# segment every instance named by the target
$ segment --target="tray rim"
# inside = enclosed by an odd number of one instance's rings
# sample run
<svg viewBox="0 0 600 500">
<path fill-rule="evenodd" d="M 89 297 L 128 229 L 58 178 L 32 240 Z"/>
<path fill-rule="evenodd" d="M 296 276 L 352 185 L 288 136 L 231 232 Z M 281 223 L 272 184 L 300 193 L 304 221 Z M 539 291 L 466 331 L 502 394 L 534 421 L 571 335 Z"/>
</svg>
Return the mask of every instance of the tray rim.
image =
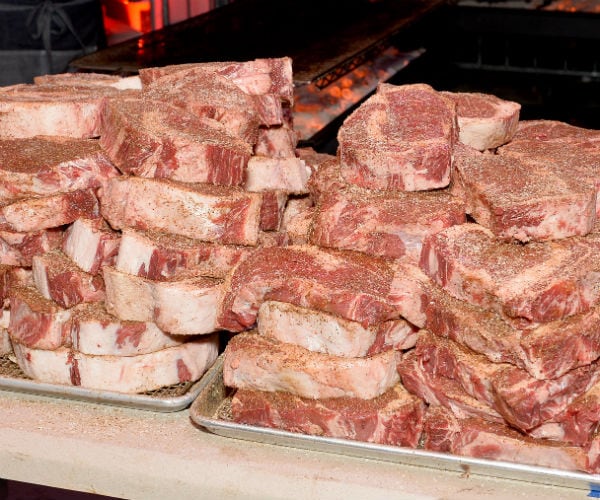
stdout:
<svg viewBox="0 0 600 500">
<path fill-rule="evenodd" d="M 201 409 L 222 379 L 222 370 L 223 360 L 221 355 L 201 379 L 200 391 L 189 410 L 191 421 L 204 430 L 223 437 L 272 445 L 394 463 L 460 473 L 466 475 L 477 475 L 584 490 L 594 497 L 600 496 L 600 474 L 592 474 L 510 462 L 475 458 L 397 446 L 376 444 L 339 438 L 315 436 L 246 424 L 239 424 L 208 415 Z"/>
<path fill-rule="evenodd" d="M 112 391 L 90 389 L 77 386 L 70 386 L 40 382 L 26 378 L 22 379 L 0 375 L 0 390 L 41 396 L 80 401 L 144 410 L 164 412 L 172 412 L 185 410 L 195 400 L 203 386 L 202 378 L 191 385 L 184 395 L 158 398 L 145 394 L 123 393 Z"/>
</svg>

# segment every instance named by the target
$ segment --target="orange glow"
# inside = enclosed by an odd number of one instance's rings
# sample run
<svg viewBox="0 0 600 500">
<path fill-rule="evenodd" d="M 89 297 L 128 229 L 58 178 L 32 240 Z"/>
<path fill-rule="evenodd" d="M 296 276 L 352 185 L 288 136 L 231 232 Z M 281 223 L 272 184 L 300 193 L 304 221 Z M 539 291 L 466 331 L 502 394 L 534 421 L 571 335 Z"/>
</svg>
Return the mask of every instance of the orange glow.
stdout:
<svg viewBox="0 0 600 500">
<path fill-rule="evenodd" d="M 308 139 L 373 91 L 375 90 L 379 82 L 386 81 L 412 60 L 420 55 L 422 51 L 403 53 L 394 47 L 390 47 L 379 54 L 377 58 L 361 65 L 323 88 L 319 88 L 315 83 L 299 86 L 295 88 L 294 127 L 298 134 L 300 139 Z"/>
<path fill-rule="evenodd" d="M 544 7 L 543 10 L 548 10 L 570 12 L 600 13 L 600 2 L 597 0 L 557 0 Z"/>
</svg>

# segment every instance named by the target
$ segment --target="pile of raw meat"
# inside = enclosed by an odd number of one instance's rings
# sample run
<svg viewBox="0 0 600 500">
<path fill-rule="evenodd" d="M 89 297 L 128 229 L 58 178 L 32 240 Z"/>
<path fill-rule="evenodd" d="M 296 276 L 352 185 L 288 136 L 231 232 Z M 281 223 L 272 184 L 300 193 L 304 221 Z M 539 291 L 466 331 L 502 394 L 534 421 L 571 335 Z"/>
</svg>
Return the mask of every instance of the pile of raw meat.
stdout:
<svg viewBox="0 0 600 500">
<path fill-rule="evenodd" d="M 340 126 L 336 157 L 297 147 L 293 124 L 292 61 L 283 58 L 181 65 L 141 70 L 134 79 L 92 74 L 55 75 L 0 90 L 0 230 L 4 344 L 28 376 L 46 382 L 136 393 L 200 377 L 217 356 L 220 332 L 230 336 L 224 355 L 223 380 L 234 389 L 231 412 L 235 421 L 307 433 L 596 473 L 600 466 L 600 294 L 600 233 L 596 221 L 600 208 L 600 133 L 553 121 L 519 121 L 520 105 L 489 95 L 439 92 L 424 84 L 397 86 L 384 84 Z"/>
<path fill-rule="evenodd" d="M 331 436 L 573 470 L 597 472 L 599 438 L 594 437 L 600 418 L 600 235 L 596 230 L 597 196 L 600 185 L 600 133 L 550 121 L 518 121 L 520 105 L 487 95 L 437 92 L 427 85 L 392 86 L 382 83 L 375 94 L 356 110 L 340 127 L 338 155 L 319 162 L 309 180 L 309 206 L 289 220 L 287 239 L 293 245 L 258 249 L 234 268 L 227 282 L 219 323 L 228 330 L 241 332 L 230 340 L 224 355 L 224 383 L 237 389 L 231 402 L 235 421 L 311 434 Z"/>
</svg>

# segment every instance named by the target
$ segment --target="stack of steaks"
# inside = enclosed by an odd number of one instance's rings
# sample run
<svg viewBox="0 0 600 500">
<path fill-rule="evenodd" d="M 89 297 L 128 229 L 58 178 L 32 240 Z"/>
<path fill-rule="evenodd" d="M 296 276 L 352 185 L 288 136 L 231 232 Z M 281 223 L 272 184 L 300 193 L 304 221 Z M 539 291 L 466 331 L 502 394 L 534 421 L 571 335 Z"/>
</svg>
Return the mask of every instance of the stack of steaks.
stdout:
<svg viewBox="0 0 600 500">
<path fill-rule="evenodd" d="M 452 149 L 457 138 L 455 104 L 426 85 L 395 87 L 383 83 L 376 94 L 346 120 L 339 132 L 340 145 L 338 158 L 322 158 L 309 181 L 312 204 L 305 207 L 290 221 L 304 220 L 304 235 L 293 232 L 292 245 L 259 249 L 237 266 L 228 278 L 220 322 L 229 331 L 244 331 L 230 340 L 224 355 L 224 382 L 237 389 L 232 402 L 233 419 L 241 422 L 272 426 L 294 431 L 414 447 L 420 438 L 425 406 L 399 383 L 397 364 L 414 345 L 423 317 L 416 308 L 426 278 L 416 267 L 424 238 L 444 228 L 465 222 L 464 202 L 448 193 Z"/>
<path fill-rule="evenodd" d="M 600 242 L 596 221 L 597 173 L 597 133 L 562 124 L 543 122 L 521 122 L 514 138 L 491 155 L 462 145 L 456 149 L 452 193 L 463 196 L 472 222 L 442 230 L 424 240 L 419 267 L 432 279 L 421 305 L 427 319 L 414 351 L 399 364 L 402 381 L 410 391 L 421 396 L 431 405 L 424 426 L 424 447 L 434 450 L 576 470 L 598 472 L 595 434 L 600 420 L 598 412 L 599 362 L 600 353 L 598 313 L 600 267 L 598 260 Z"/>
<path fill-rule="evenodd" d="M 192 64 L 144 69 L 136 79 L 99 75 L 55 75 L 37 79 L 35 84 L 0 88 L 0 352 L 11 352 L 25 373 L 38 381 L 137 393 L 199 378 L 218 355 L 219 338 L 229 338 L 224 355 L 224 383 L 233 388 L 232 413 L 234 421 L 300 432 L 591 472 L 600 470 L 600 440 L 596 436 L 600 412 L 600 197 L 600 133 L 555 121 L 519 121 L 520 105 L 483 94 L 439 92 L 424 84 L 396 86 L 384 83 L 340 126 L 336 156 L 298 147 L 293 125 L 293 89 L 290 59 Z"/>
</svg>

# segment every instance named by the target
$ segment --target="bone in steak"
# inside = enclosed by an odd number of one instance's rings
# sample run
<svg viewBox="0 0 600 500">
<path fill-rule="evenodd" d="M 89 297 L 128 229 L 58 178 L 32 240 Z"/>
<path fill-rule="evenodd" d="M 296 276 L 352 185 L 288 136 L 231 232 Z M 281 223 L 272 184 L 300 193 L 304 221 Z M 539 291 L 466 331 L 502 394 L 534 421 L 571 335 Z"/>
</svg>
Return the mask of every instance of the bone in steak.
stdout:
<svg viewBox="0 0 600 500">
<path fill-rule="evenodd" d="M 235 392 L 231 403 L 232 417 L 235 422 L 309 434 L 415 448 L 420 437 L 425 406 L 421 400 L 407 392 L 399 383 L 381 395 L 369 400 L 354 398 L 309 399 L 282 392 L 270 392 L 239 389 Z"/>
<path fill-rule="evenodd" d="M 257 245 L 262 197 L 259 193 L 250 193 L 235 189 L 218 186 L 179 183 L 165 179 L 151 179 L 135 177 L 117 177 L 109 180 L 99 192 L 102 215 L 114 229 L 122 229 L 126 227 L 143 230 L 151 230 L 167 232 L 201 240 L 226 244 Z"/>
<path fill-rule="evenodd" d="M 0 228 L 17 232 L 33 232 L 62 226 L 69 224 L 82 217 L 87 218 L 97 218 L 99 214 L 99 204 L 93 189 L 86 189 L 67 192 L 63 192 L 39 198 L 29 198 L 20 200 L 0 208 Z"/>
<path fill-rule="evenodd" d="M 168 280 L 187 272 L 194 271 L 199 275 L 217 278 L 224 278 L 238 262 L 252 250 L 248 247 L 233 245 L 223 245 L 205 242 L 171 234 L 148 231 L 139 231 L 123 228 L 119 250 L 115 266 L 121 272 L 139 276 L 157 281 Z"/>
<path fill-rule="evenodd" d="M 131 98 L 108 100 L 102 111 L 102 132 L 100 144 L 115 165 L 125 174 L 172 179 L 185 182 L 201 182 L 224 185 L 240 185 L 244 178 L 244 172 L 252 151 L 250 144 L 230 135 L 217 121 L 195 116 L 167 103 Z"/>
<path fill-rule="evenodd" d="M 491 94 L 460 92 L 442 92 L 442 94 L 455 102 L 459 132 L 459 141 L 480 151 L 496 148 L 510 141 L 517 129 L 521 105 L 517 102 L 501 99 Z"/>
<path fill-rule="evenodd" d="M 216 358 L 218 347 L 218 336 L 207 336 L 200 339 L 186 342 L 180 345 L 145 354 L 134 356 L 97 356 L 83 354 L 69 348 L 61 348 L 54 350 L 33 349 L 19 344 L 14 344 L 14 353 L 20 368 L 30 378 L 52 384 L 79 386 L 84 388 L 115 392 L 138 393 L 155 390 L 161 387 L 199 379 Z"/>
<path fill-rule="evenodd" d="M 33 257 L 32 267 L 34 280 L 36 287 L 45 298 L 53 300 L 63 308 L 70 308 L 83 302 L 95 302 L 104 300 L 105 296 L 103 278 L 99 275 L 93 275 L 82 270 L 68 257 L 58 249 Z"/>
<path fill-rule="evenodd" d="M 120 174 L 101 150 L 96 140 L 46 136 L 18 139 L 0 139 L 0 203 L 6 204 L 21 198 L 44 196 L 66 191 L 98 187 L 108 178 L 116 176 Z"/>
<path fill-rule="evenodd" d="M 418 263 L 423 238 L 451 225 L 465 223 L 464 205 L 460 199 L 452 196 L 447 191 L 417 192 L 408 193 L 396 192 L 381 192 L 377 193 L 358 189 L 348 189 L 343 191 L 334 191 L 320 195 L 312 225 L 310 242 L 315 245 L 343 250 L 353 250 L 383 257 L 396 258 L 407 255 Z"/>
<path fill-rule="evenodd" d="M 339 147 L 338 152 L 343 177 L 347 182 L 372 189 L 412 191 L 433 189 L 445 187 L 449 184 L 452 152 L 458 131 L 456 126 L 455 103 L 424 84 L 395 86 L 388 84 L 380 84 L 376 93 L 366 101 L 344 121 L 338 132 Z"/>
<path fill-rule="evenodd" d="M 600 266 L 597 257 L 600 240 L 597 235 L 591 234 L 585 237 L 575 237 L 545 242 L 533 242 L 526 245 L 516 245 L 497 241 L 490 231 L 476 224 L 463 224 L 448 228 L 429 237 L 424 242 L 420 265 L 424 272 L 449 293 L 459 299 L 487 308 L 494 309 L 517 324 L 528 327 L 585 312 L 598 303 L 599 293 Z"/>
<path fill-rule="evenodd" d="M 0 89 L 0 136 L 16 138 L 23 138 L 41 135 L 81 138 L 92 138 L 100 135 L 100 109 L 105 98 L 119 95 L 120 91 L 112 87 L 98 87 L 43 84 L 19 84 Z"/>
<path fill-rule="evenodd" d="M 579 447 L 560 444 L 542 440 L 536 440 L 525 436 L 505 425 L 476 418 L 459 419 L 452 412 L 440 406 L 429 407 L 425 416 L 423 430 L 423 439 L 424 448 L 433 451 L 448 452 L 457 455 L 482 459 L 499 460 L 566 470 L 589 471 L 588 462 L 585 450 Z"/>
<path fill-rule="evenodd" d="M 59 228 L 55 228 L 31 232 L 19 232 L 0 230 L 0 263 L 7 265 L 31 267 L 33 257 L 47 252 L 61 246 L 64 234 L 63 230 Z"/>
<path fill-rule="evenodd" d="M 331 314 L 275 301 L 266 301 L 260 307 L 257 318 L 257 329 L 259 333 L 286 343 L 291 343 L 312 351 L 344 357 L 362 357 L 392 348 L 405 349 L 412 347 L 416 341 L 416 328 L 401 318 L 364 328 L 360 323 L 344 319 Z"/>
<path fill-rule="evenodd" d="M 344 318 L 360 322 L 365 326 L 400 317 L 395 306 L 387 300 L 394 274 L 392 266 L 382 259 L 357 253 L 331 251 L 312 246 L 260 247 L 237 265 L 226 279 L 224 287 L 225 292 L 218 321 L 219 327 L 232 331 L 241 331 L 252 326 L 255 322 L 259 306 L 266 300 L 276 300 L 337 315 Z"/>
<path fill-rule="evenodd" d="M 562 413 L 576 398 L 589 390 L 600 378 L 600 368 L 598 362 L 575 369 L 556 379 L 538 380 L 513 365 L 489 362 L 486 358 L 462 347 L 450 340 L 439 337 L 423 330 L 418 339 L 415 352 L 420 364 L 426 372 L 456 380 L 468 394 L 491 406 L 513 426 L 524 431 L 530 430 Z"/>
<path fill-rule="evenodd" d="M 142 322 L 121 320 L 107 312 L 102 302 L 84 304 L 74 309 L 72 313 L 70 332 L 72 347 L 75 351 L 90 355 L 131 356 L 141 355 L 182 344 L 188 337 L 175 336 L 164 333 L 157 325 L 151 322 Z"/>
<path fill-rule="evenodd" d="M 590 233 L 596 219 L 596 191 L 591 184 L 582 182 L 577 176 L 558 175 L 544 163 L 528 161 L 526 157 L 518 158 L 484 154 L 466 146 L 455 147 L 453 182 L 453 193 L 464 197 L 467 211 L 477 222 L 491 230 L 498 238 L 526 242 L 532 240 L 543 241 Z"/>
<path fill-rule="evenodd" d="M 120 234 L 110 229 L 103 219 L 90 219 L 80 218 L 73 222 L 66 230 L 62 250 L 81 270 L 94 275 L 98 274 L 104 265 L 114 265 L 120 244 Z"/>
<path fill-rule="evenodd" d="M 121 319 L 136 321 L 153 321 L 163 330 L 171 334 L 186 335 L 207 334 L 217 330 L 216 317 L 222 294 L 222 280 L 206 277 L 181 277 L 168 281 L 154 281 L 124 273 L 105 265 L 103 272 L 106 289 L 106 307 L 108 311 Z"/>
<path fill-rule="evenodd" d="M 17 287 L 11 287 L 9 294 L 10 306 L 10 321 L 8 329 L 12 341 L 34 349 L 56 349 L 62 346 L 70 344 L 70 323 L 71 311 L 60 307 L 54 302 L 44 297 L 33 287 Z"/>
<path fill-rule="evenodd" d="M 557 378 L 573 369 L 594 362 L 600 355 L 600 308 L 596 306 L 587 312 L 540 325 L 531 329 L 517 329 L 512 327 L 494 311 L 483 309 L 452 297 L 435 286 L 430 286 L 423 298 L 423 309 L 427 317 L 426 328 L 436 335 L 446 337 L 487 357 L 490 361 L 510 363 L 524 369 L 532 376 L 538 379 Z"/>
<path fill-rule="evenodd" d="M 346 397 L 369 399 L 379 396 L 395 385 L 400 380 L 396 368 L 396 352 L 392 350 L 385 351 L 369 357 L 355 358 L 339 357 L 310 351 L 292 344 L 286 344 L 253 332 L 245 332 L 234 336 L 228 343 L 224 354 L 223 377 L 226 386 L 235 388 L 274 392 L 281 391 L 312 399 Z"/>
</svg>

